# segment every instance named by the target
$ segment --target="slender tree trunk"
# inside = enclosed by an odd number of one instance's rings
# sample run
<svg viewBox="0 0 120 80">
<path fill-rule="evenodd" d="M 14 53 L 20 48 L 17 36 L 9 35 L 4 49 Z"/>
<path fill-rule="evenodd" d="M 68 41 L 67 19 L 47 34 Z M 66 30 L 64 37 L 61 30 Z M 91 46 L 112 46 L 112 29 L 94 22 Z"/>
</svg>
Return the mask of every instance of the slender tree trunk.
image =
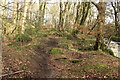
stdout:
<svg viewBox="0 0 120 80">
<path fill-rule="evenodd" d="M 84 5 L 83 6 L 82 17 L 80 23 L 80 25 L 84 25 L 86 19 L 88 15 L 88 12 L 90 8 L 90 2 L 86 2 L 82 4 Z"/>
<path fill-rule="evenodd" d="M 39 13 L 38 17 L 38 21 L 36 26 L 38 27 L 39 26 L 42 24 L 44 24 L 44 18 L 46 5 L 46 2 L 41 2 L 41 0 L 39 0 L 39 12 L 37 13 Z"/>
<path fill-rule="evenodd" d="M 3 66 L 2 57 L 2 36 L 4 27 L 3 26 L 3 18 L 4 14 L 4 10 L 5 9 L 1 10 L 0 19 L 0 76 L 2 73 Z M 6 1 L 6 0 L 2 2 L 3 7 L 4 6 Z M 0 77 L 0 79 L 1 79 L 1 78 Z"/>
<path fill-rule="evenodd" d="M 63 27 L 62 20 L 62 2 L 60 2 L 60 11 L 59 18 L 59 22 L 58 29 L 61 30 L 62 25 Z"/>
<path fill-rule="evenodd" d="M 59 27 L 58 27 L 60 31 L 63 30 L 64 30 L 65 23 L 64 19 L 65 21 L 66 9 L 67 11 L 68 2 L 65 2 L 64 4 L 65 6 L 63 11 L 62 7 L 63 8 L 62 2 L 60 2 L 60 8 L 59 21 Z"/>
<path fill-rule="evenodd" d="M 84 2 L 81 4 L 80 5 L 80 1 L 77 6 L 76 16 L 75 20 L 75 24 L 85 25 L 84 24 L 88 14 L 88 12 L 90 8 L 90 2 Z M 81 6 L 82 6 L 82 7 L 81 8 Z"/>
<path fill-rule="evenodd" d="M 14 3 L 13 9 L 14 8 L 12 17 L 13 17 L 14 28 L 11 33 L 12 35 L 14 33 L 18 26 L 18 2 L 15 0 Z"/>
<path fill-rule="evenodd" d="M 42 24 L 44 24 L 44 18 L 46 5 L 46 2 L 44 2 L 43 10 L 42 15 Z"/>
<path fill-rule="evenodd" d="M 79 1 L 77 8 L 77 12 L 76 15 L 75 24 L 84 25 L 85 22 L 87 18 L 89 9 L 90 9 L 90 2 L 86 2 L 82 3 L 82 8 Z M 77 36 L 76 35 L 78 31 L 78 29 L 79 27 L 72 32 L 73 36 Z M 82 31 L 83 33 L 84 35 L 84 31 Z M 82 11 L 81 12 L 81 10 L 82 10 Z M 82 13 L 82 14 L 81 15 L 81 13 Z"/>
<path fill-rule="evenodd" d="M 14 8 L 13 12 L 13 16 L 12 14 L 13 19 L 13 23 L 16 24 L 17 20 L 17 5 L 18 7 L 17 2 L 16 0 L 14 1 L 13 10 Z"/>
<path fill-rule="evenodd" d="M 111 4 L 114 10 L 115 22 L 115 30 L 116 36 L 119 36 L 120 38 L 120 31 L 119 18 L 119 14 L 118 13 L 120 10 L 118 9 L 119 7 L 118 8 L 119 3 L 117 2 L 111 2 Z"/>
<path fill-rule="evenodd" d="M 74 25 L 75 24 L 78 24 L 79 22 L 80 15 L 79 17 L 80 13 L 80 1 L 77 6 L 76 16 L 75 21 Z"/>
<path fill-rule="evenodd" d="M 98 11 L 98 19 L 97 17 L 98 21 L 98 26 L 97 30 L 98 32 L 96 38 L 96 43 L 94 47 L 96 51 L 97 50 L 102 49 L 103 45 L 103 31 L 105 19 L 105 15 L 106 3 L 104 2 L 100 2 L 97 4 L 93 3 L 96 7 Z"/>
<path fill-rule="evenodd" d="M 28 2 L 28 6 L 27 13 L 28 11 L 27 19 L 30 20 L 31 20 L 31 15 L 30 11 L 31 13 L 31 8 L 32 0 L 30 0 L 29 4 Z"/>
<path fill-rule="evenodd" d="M 21 27 L 22 29 L 21 28 L 22 33 L 24 33 L 25 27 L 26 18 L 27 14 L 28 5 L 28 1 L 27 3 L 26 0 L 24 2 L 24 10 L 23 14 Z"/>
</svg>

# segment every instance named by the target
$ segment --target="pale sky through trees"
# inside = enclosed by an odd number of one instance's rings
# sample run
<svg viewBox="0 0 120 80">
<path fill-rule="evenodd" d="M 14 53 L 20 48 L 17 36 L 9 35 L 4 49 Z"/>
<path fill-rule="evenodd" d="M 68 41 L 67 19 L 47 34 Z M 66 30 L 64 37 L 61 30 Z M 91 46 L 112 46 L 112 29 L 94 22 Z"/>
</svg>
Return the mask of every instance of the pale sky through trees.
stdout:
<svg viewBox="0 0 120 80">
<path fill-rule="evenodd" d="M 50 6 L 52 5 L 51 3 L 60 2 L 60 1 L 64 1 L 65 2 L 65 1 L 72 1 L 72 2 L 75 2 L 76 1 L 77 2 L 77 1 L 80 1 L 80 0 L 41 0 L 41 1 L 47 1 L 48 3 L 47 5 L 48 8 L 50 8 Z M 106 17 L 106 21 L 105 21 L 106 23 L 112 23 L 113 22 L 113 18 L 115 17 L 111 14 L 112 18 L 108 16 Z M 39 2 L 39 0 L 25 0 L 29 2 L 29 1 L 32 1 L 32 2 L 37 3 Z M 36 11 L 38 9 L 38 6 L 34 6 L 34 10 L 33 11 L 35 10 Z M 111 9 L 113 13 L 113 10 L 111 6 L 110 5 L 106 7 Z M 6 3 L 8 2 L 14 2 L 14 0 L 6 0 L 7 2 Z M 94 14 L 95 19 L 97 17 L 97 13 Z M 95 7 L 93 7 L 94 8 L 93 10 L 97 11 L 97 9 Z M 16 0 L 16 1 L 20 1 L 21 2 L 21 1 L 24 1 L 24 0 Z M 97 0 L 97 1 L 93 0 L 91 0 L 96 2 L 100 0 Z M 1 1 L 4 1 L 4 0 L 1 0 Z M 106 11 L 109 11 L 106 9 Z M 83 0 L 81 0 L 82 2 Z M 88 0 L 89 2 L 90 0 Z M 107 2 L 108 0 L 106 0 Z M 59 4 L 58 7 L 59 7 Z M 11 11 L 8 11 L 11 12 Z M 84 0 L 85 1 L 85 0 Z M 48 15 L 48 14 L 47 14 Z M 49 16 L 50 16 L 50 15 Z"/>
<path fill-rule="evenodd" d="M 113 2 L 118 0 L 40 0 L 41 1 L 46 1 L 52 3 L 57 2 L 61 2 L 59 1 L 64 2 L 68 2 L 66 1 L 75 2 L 88 2 L 92 1 L 97 3 L 97 2 L 101 1 L 106 2 Z M 39 0 L 30 0 L 26 0 L 27 2 L 31 1 L 35 2 L 39 2 Z M 15 0 L 8 0 L 6 1 L 12 2 Z M 16 1 L 20 1 L 20 2 L 25 0 L 16 0 Z M 0 0 L 1 2 L 5 0 Z"/>
</svg>

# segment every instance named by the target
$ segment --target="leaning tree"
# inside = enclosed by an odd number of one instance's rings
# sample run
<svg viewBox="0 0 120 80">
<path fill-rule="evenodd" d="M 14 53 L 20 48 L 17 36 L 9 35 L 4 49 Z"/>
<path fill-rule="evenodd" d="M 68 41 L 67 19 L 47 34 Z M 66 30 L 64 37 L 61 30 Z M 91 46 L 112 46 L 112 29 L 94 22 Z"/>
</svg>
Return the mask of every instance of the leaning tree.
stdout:
<svg viewBox="0 0 120 80">
<path fill-rule="evenodd" d="M 105 17 L 106 3 L 105 2 L 101 2 L 97 3 L 92 2 L 92 5 L 93 3 L 96 7 L 98 11 L 98 17 L 97 15 L 98 25 L 97 30 L 96 43 L 94 47 L 96 51 L 97 50 L 102 49 L 103 45 L 103 30 L 105 21 Z"/>
</svg>

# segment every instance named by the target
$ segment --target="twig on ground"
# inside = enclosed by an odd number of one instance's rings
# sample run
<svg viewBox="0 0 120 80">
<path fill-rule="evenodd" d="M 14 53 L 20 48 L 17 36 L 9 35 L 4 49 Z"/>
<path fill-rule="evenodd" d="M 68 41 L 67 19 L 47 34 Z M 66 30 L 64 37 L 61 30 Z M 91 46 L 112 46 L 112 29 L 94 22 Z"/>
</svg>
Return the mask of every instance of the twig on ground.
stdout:
<svg viewBox="0 0 120 80">
<path fill-rule="evenodd" d="M 0 77 L 3 77 L 16 74 L 23 72 L 25 71 L 23 70 L 19 71 L 18 71 L 11 73 L 0 75 Z"/>
</svg>

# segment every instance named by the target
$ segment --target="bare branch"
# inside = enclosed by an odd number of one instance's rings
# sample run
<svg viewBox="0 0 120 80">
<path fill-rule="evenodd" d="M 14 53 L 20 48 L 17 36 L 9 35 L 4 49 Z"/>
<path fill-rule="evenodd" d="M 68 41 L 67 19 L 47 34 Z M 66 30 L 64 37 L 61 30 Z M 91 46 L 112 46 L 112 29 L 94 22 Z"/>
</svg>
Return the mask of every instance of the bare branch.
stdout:
<svg viewBox="0 0 120 80">
<path fill-rule="evenodd" d="M 10 75 L 18 74 L 19 73 L 24 72 L 24 70 L 20 70 L 22 71 L 18 71 L 11 73 L 0 75 L 0 77 L 2 77 Z"/>
<path fill-rule="evenodd" d="M 0 6 L 6 8 L 4 9 L 8 9 L 12 11 L 13 10 L 9 8 L 0 4 Z"/>
<path fill-rule="evenodd" d="M 97 10 L 99 8 L 98 4 L 97 4 L 94 2 L 91 3 L 96 6 Z"/>
<path fill-rule="evenodd" d="M 113 6 L 113 2 L 111 2 L 111 4 L 115 12 L 116 12 L 116 9 L 114 5 Z"/>
</svg>

